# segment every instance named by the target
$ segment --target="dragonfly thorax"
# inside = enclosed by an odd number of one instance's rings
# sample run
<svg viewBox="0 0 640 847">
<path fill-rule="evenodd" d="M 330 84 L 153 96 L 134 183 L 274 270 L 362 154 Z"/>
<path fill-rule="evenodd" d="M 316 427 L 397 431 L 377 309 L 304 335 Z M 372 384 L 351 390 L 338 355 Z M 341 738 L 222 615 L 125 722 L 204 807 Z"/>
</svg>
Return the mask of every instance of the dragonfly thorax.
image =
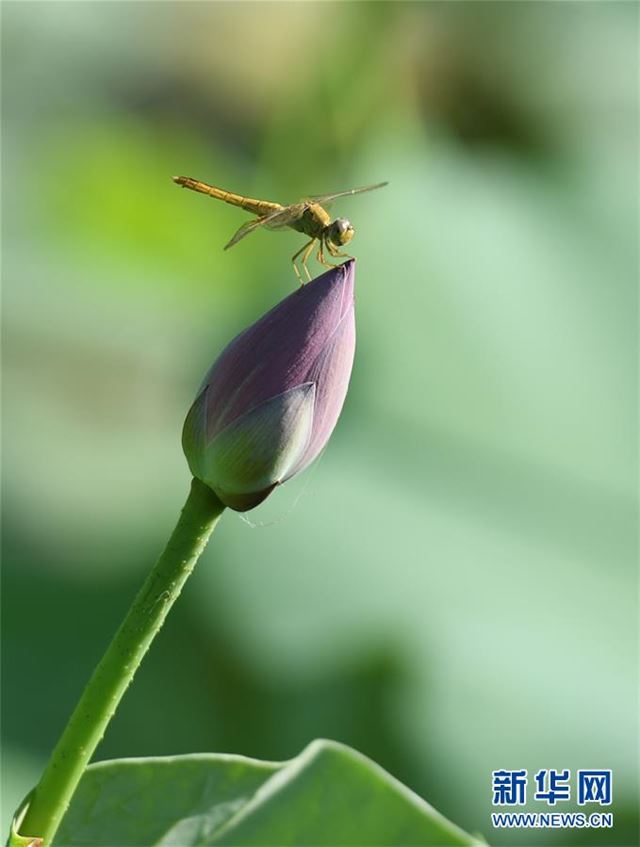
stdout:
<svg viewBox="0 0 640 847">
<path fill-rule="evenodd" d="M 347 244 L 352 238 L 355 231 L 349 220 L 342 218 L 338 218 L 327 226 L 327 237 L 334 245 L 339 246 Z"/>
</svg>

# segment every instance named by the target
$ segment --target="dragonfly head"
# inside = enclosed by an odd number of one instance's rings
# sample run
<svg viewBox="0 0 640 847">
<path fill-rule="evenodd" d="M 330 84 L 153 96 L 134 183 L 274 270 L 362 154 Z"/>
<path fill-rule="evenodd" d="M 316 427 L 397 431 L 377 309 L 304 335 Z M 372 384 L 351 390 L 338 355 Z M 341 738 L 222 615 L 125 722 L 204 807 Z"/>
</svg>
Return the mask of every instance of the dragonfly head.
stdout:
<svg viewBox="0 0 640 847">
<path fill-rule="evenodd" d="M 327 238 L 337 247 L 342 246 L 348 243 L 352 238 L 355 231 L 349 220 L 342 218 L 338 218 L 328 225 Z"/>
</svg>

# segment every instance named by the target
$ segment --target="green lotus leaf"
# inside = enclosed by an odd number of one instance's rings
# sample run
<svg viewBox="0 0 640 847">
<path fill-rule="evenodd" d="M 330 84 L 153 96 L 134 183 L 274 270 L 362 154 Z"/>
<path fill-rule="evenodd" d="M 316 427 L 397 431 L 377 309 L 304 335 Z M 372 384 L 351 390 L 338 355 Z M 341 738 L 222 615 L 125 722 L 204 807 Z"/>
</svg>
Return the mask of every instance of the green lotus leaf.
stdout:
<svg viewBox="0 0 640 847">
<path fill-rule="evenodd" d="M 347 746 L 330 741 L 316 740 L 294 759 L 283 762 L 264 762 L 235 755 L 199 754 L 161 758 L 117 760 L 94 764 L 87 769 L 55 840 L 54 847 L 200 847 L 218 845 L 226 847 L 384 847 L 446 847 L 450 845 L 478 845 L 483 843 L 458 828 L 371 760 Z"/>
</svg>

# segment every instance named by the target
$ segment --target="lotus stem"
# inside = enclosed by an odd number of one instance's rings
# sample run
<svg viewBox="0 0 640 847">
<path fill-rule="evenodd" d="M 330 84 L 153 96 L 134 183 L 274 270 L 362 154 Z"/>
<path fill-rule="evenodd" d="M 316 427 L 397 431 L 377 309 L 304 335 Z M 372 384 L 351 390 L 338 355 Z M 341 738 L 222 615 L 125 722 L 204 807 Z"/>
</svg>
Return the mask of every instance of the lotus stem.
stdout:
<svg viewBox="0 0 640 847">
<path fill-rule="evenodd" d="M 31 796 L 28 808 L 20 826 L 20 835 L 33 838 L 34 845 L 50 846 L 84 771 L 148 649 L 191 573 L 225 507 L 208 487 L 194 478 L 179 520 L 163 552 L 142 586 L 132 605 L 88 683 L 63 733 L 50 758 L 39 783 Z"/>
</svg>

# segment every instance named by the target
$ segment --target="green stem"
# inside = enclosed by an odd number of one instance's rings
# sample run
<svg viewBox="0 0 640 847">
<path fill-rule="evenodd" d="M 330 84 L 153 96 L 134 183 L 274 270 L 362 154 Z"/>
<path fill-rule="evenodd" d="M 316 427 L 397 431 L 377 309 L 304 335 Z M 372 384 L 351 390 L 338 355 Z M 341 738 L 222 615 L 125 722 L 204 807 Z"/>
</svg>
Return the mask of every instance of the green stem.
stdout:
<svg viewBox="0 0 640 847">
<path fill-rule="evenodd" d="M 27 812 L 20 826 L 20 835 L 31 834 L 43 839 L 43 847 L 49 847 L 81 777 L 121 699 L 152 641 L 159 631 L 169 611 L 194 567 L 225 507 L 210 489 L 194 478 L 186 503 L 170 540 L 136 597 L 130 609 L 86 687 L 59 741 L 31 798 Z"/>
</svg>

